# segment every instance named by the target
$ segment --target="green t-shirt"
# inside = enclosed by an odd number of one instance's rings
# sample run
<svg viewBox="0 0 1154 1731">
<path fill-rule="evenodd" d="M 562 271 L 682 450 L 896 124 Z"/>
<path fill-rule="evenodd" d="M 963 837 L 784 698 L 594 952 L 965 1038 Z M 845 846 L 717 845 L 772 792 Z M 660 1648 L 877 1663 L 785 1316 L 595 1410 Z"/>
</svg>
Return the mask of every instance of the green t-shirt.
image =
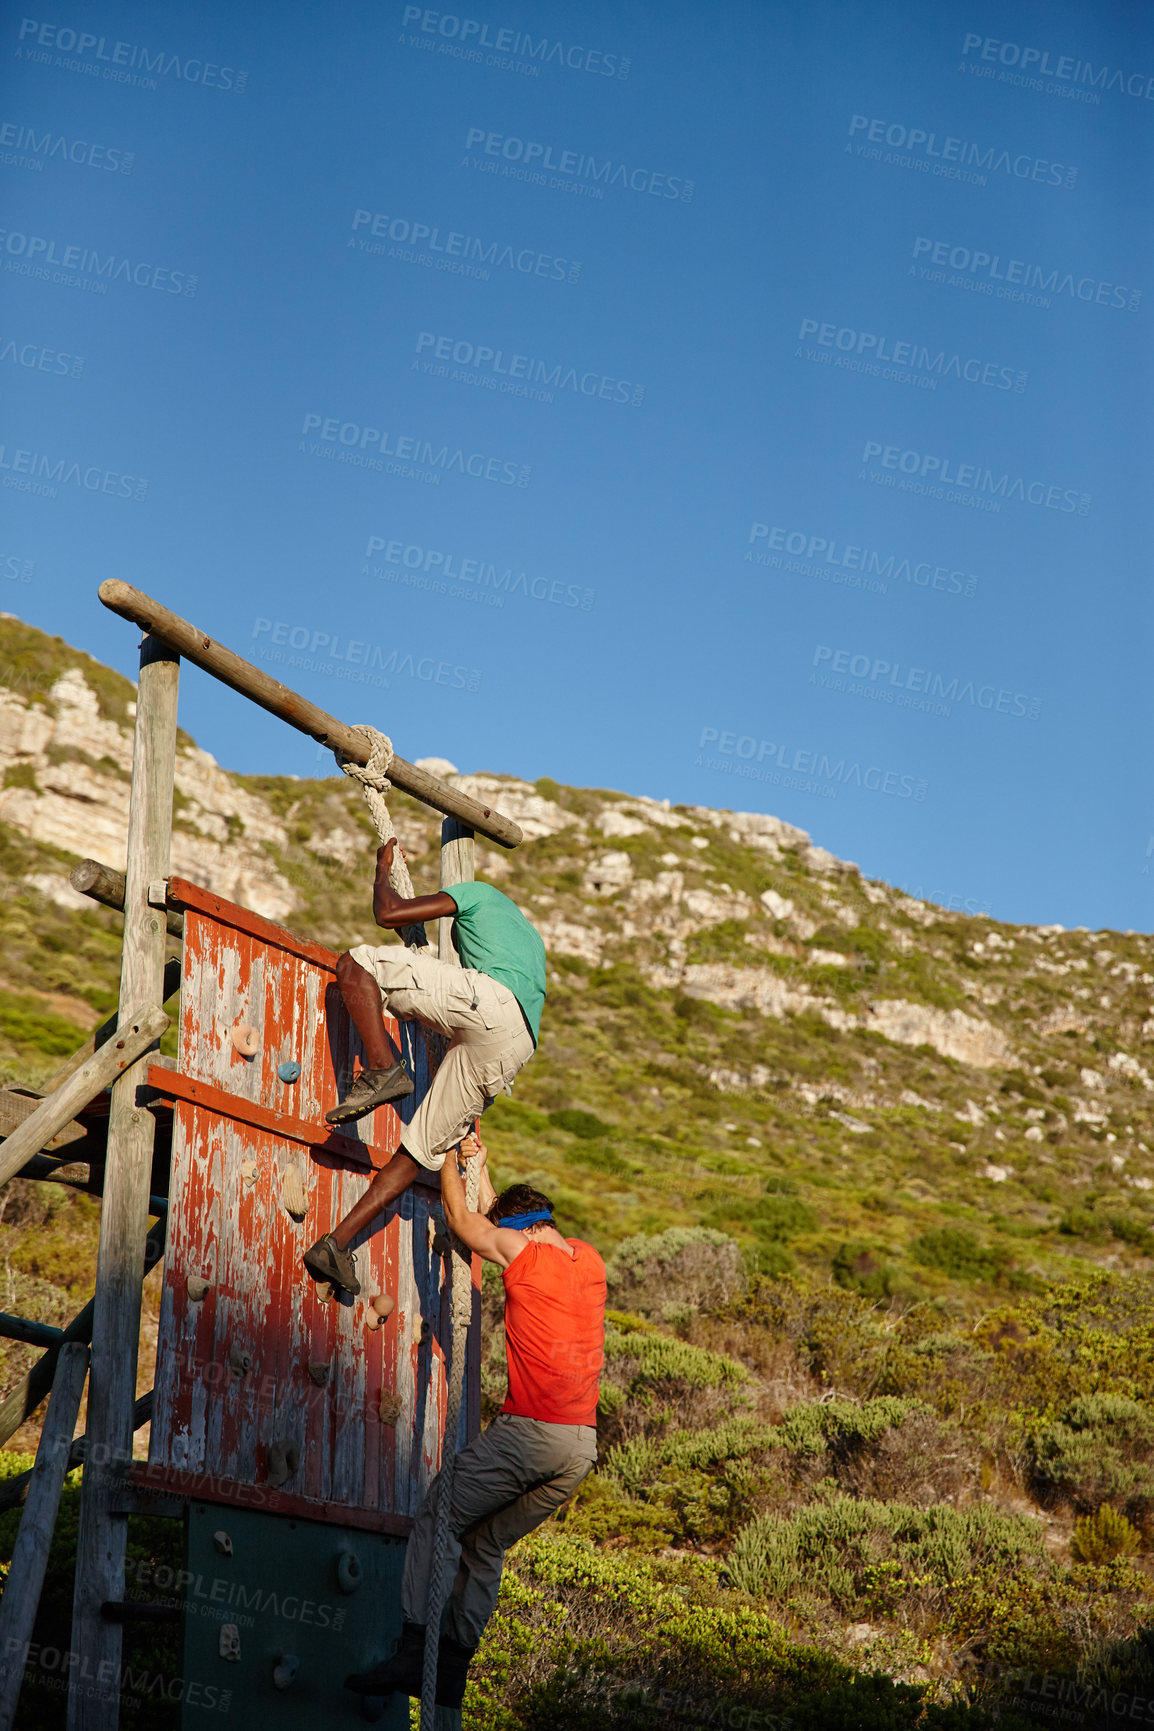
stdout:
<svg viewBox="0 0 1154 1731">
<path fill-rule="evenodd" d="M 522 1009 L 536 1045 L 546 992 L 546 952 L 540 935 L 511 900 L 493 886 L 479 882 L 467 882 L 450 886 L 445 890 L 459 909 L 453 924 L 453 939 L 463 966 L 486 973 L 506 986 L 515 996 Z"/>
</svg>

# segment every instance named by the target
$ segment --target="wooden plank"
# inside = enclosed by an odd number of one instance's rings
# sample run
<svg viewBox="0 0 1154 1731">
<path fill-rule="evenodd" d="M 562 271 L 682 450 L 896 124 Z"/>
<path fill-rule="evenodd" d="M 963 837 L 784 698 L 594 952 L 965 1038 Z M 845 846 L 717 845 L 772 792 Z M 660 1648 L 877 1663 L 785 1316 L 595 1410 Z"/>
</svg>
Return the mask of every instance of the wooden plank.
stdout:
<svg viewBox="0 0 1154 1731">
<path fill-rule="evenodd" d="M 238 904 L 233 903 L 185 879 L 173 876 L 168 883 L 168 902 L 184 909 L 191 909 L 277 949 L 311 962 L 335 976 L 337 953 L 318 943 L 302 937 Z"/>
<path fill-rule="evenodd" d="M 258 1509 L 271 1514 L 335 1523 L 346 1527 L 406 1538 L 414 1525 L 411 1517 L 386 1511 L 349 1507 L 345 1504 L 271 1488 L 266 1484 L 253 1484 L 217 1474 L 175 1469 L 152 1462 L 134 1462 L 126 1468 L 123 1482 L 136 1491 L 162 1494 L 190 1500 Z"/>
<path fill-rule="evenodd" d="M 368 762 L 369 750 L 365 737 L 218 643 L 150 597 L 123 581 L 112 579 L 100 584 L 99 595 L 105 607 L 136 623 L 202 669 L 300 731 L 363 765 Z M 387 772 L 395 785 L 437 810 L 454 817 L 508 849 L 519 845 L 524 836 L 515 822 L 396 755 Z"/>
<path fill-rule="evenodd" d="M 309 1147 L 315 1152 L 377 1168 L 387 1164 L 395 1150 L 386 1150 L 342 1134 L 323 1122 L 306 1122 L 210 1084 L 155 1065 L 149 1068 L 148 1082 L 169 1099 L 186 1101 L 219 1115 Z M 440 1191 L 435 1176 L 422 1170 L 413 1182 Z"/>
<path fill-rule="evenodd" d="M 0 1138 L 7 1137 L 36 1110 L 43 1095 L 31 1095 L 18 1093 L 3 1088 L 0 1092 Z M 47 1141 L 42 1144 L 42 1150 L 53 1149 L 83 1138 L 87 1133 L 83 1124 L 72 1121 L 67 1123 Z"/>
<path fill-rule="evenodd" d="M 43 1085 L 42 1092 L 46 1095 L 56 1090 L 82 1066 L 100 1045 L 117 1030 L 119 1018 L 119 1009 L 94 1030 L 82 1046 Z M 181 977 L 180 960 L 171 959 L 165 963 L 161 999 L 162 1006 L 179 990 Z"/>
<path fill-rule="evenodd" d="M 73 889 L 117 911 L 123 911 L 125 898 L 125 874 L 90 858 L 80 860 L 70 873 L 70 883 Z M 165 924 L 170 935 L 180 938 L 183 934 L 183 916 L 175 910 L 168 910 Z"/>
<path fill-rule="evenodd" d="M 0 1149 L 0 1185 L 16 1174 L 54 1135 L 111 1082 L 123 1076 L 169 1025 L 169 1016 L 156 1005 L 146 1003 L 123 1022 L 121 1029 L 104 1043 L 89 1062 L 56 1091 L 38 1103 L 34 1111 L 5 1139 Z"/>
<path fill-rule="evenodd" d="M 0 1600 L 0 1731 L 12 1731 L 23 1673 L 39 1602 L 63 1486 L 68 1468 L 68 1459 L 89 1360 L 89 1347 L 73 1341 L 61 1349 L 26 1503 L 21 1518 L 8 1575 L 8 1589 Z"/>
<path fill-rule="evenodd" d="M 147 1216 L 155 1126 L 153 1114 L 136 1102 L 146 1064 L 122 1073 L 112 1090 L 100 1231 L 88 1416 L 91 1452 L 83 1480 L 74 1594 L 72 1648 L 86 1654 L 99 1675 L 117 1675 L 122 1654 L 122 1628 L 101 1618 L 103 1602 L 123 1599 L 127 1523 L 111 1511 L 116 1463 L 130 1458 L 141 1307 L 139 1251 Z M 154 637 L 146 637 L 141 647 L 128 834 L 120 1005 L 157 1001 L 162 992 L 167 931 L 164 912 L 150 905 L 148 887 L 169 875 L 180 659 Z M 118 1699 L 75 1689 L 68 1698 L 68 1731 L 116 1731 Z"/>
</svg>

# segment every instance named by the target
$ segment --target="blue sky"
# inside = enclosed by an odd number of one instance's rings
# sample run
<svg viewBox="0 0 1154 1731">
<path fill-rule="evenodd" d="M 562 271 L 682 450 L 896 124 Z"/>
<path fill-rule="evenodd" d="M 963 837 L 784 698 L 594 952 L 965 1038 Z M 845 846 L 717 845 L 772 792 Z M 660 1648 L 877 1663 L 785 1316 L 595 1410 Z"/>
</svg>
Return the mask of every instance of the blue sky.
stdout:
<svg viewBox="0 0 1154 1731">
<path fill-rule="evenodd" d="M 3 24 L 2 471 L 6 495 L 0 604 L 131 673 L 135 634 L 95 600 L 103 577 L 133 581 L 343 718 L 383 726 L 403 755 L 783 816 L 875 877 L 1003 919 L 1150 929 L 1154 892 L 1148 705 L 1154 13 L 1131 4 L 529 5 L 486 0 L 454 12 L 387 4 L 77 6 L 46 3 Z M 314 746 L 188 669 L 181 720 L 223 764 L 241 770 L 323 774 Z"/>
</svg>

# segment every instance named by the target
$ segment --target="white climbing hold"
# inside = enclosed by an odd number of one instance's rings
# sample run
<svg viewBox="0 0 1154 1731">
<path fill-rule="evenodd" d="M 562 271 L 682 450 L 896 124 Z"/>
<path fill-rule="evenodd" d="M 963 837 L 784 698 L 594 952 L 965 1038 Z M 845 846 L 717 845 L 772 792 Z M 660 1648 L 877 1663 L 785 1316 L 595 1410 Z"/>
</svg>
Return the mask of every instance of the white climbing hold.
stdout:
<svg viewBox="0 0 1154 1731">
<path fill-rule="evenodd" d="M 246 1188 L 252 1188 L 256 1181 L 258 1173 L 257 1162 L 251 1158 L 241 1162 L 240 1171 L 242 1180 Z"/>
<path fill-rule="evenodd" d="M 238 1626 L 230 1623 L 221 1624 L 219 1639 L 219 1653 L 221 1658 L 233 1662 L 239 1662 L 241 1657 L 241 1646 Z"/>
<path fill-rule="evenodd" d="M 299 1166 L 294 1160 L 286 1166 L 282 1181 L 282 1199 L 286 1210 L 292 1218 L 299 1221 L 304 1219 L 308 1211 L 308 1197 L 304 1176 Z"/>
<path fill-rule="evenodd" d="M 390 1294 L 378 1294 L 371 1299 L 367 1308 L 365 1318 L 365 1325 L 371 1330 L 377 1330 L 391 1314 L 395 1307 L 395 1300 Z"/>
<path fill-rule="evenodd" d="M 279 1690 L 287 1689 L 295 1679 L 300 1667 L 300 1661 L 298 1655 L 288 1654 L 283 1654 L 275 1664 L 273 1671 L 273 1684 Z"/>
<path fill-rule="evenodd" d="M 190 1274 L 186 1278 L 186 1288 L 189 1299 L 193 1302 L 199 1302 L 203 1300 L 211 1289 L 211 1283 L 204 1277 Z"/>
<path fill-rule="evenodd" d="M 296 1471 L 299 1465 L 299 1447 L 294 1438 L 279 1438 L 269 1446 L 268 1457 L 267 1484 L 274 1489 L 280 1488 Z"/>
<path fill-rule="evenodd" d="M 213 1546 L 219 1554 L 230 1557 L 233 1555 L 233 1545 L 230 1535 L 224 1530 L 217 1530 L 213 1535 Z"/>
</svg>

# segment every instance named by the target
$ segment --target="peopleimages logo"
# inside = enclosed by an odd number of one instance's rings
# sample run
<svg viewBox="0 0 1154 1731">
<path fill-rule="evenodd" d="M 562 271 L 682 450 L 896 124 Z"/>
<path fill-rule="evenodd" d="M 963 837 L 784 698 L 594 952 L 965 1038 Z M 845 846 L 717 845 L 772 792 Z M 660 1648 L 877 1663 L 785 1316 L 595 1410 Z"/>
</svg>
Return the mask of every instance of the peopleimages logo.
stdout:
<svg viewBox="0 0 1154 1731">
<path fill-rule="evenodd" d="M 1029 374 L 1016 368 L 931 347 L 913 340 L 895 340 L 885 335 L 806 318 L 801 323 L 798 335 L 799 343 L 812 339 L 818 345 L 838 353 L 833 365 L 842 364 L 842 356 L 864 360 L 868 371 L 878 376 L 893 377 L 905 369 L 939 378 L 953 378 L 991 388 L 1023 394 Z M 890 363 L 891 370 L 883 372 L 883 363 Z"/>
<path fill-rule="evenodd" d="M 116 172 L 126 175 L 133 173 L 135 153 L 81 139 L 73 139 L 50 131 L 38 132 L 34 127 L 11 121 L 0 122 L 0 145 L 10 153 L 29 152 L 28 158 L 13 162 L 12 154 L 2 159 L 10 165 L 41 167 L 44 160 L 59 160 L 108 172 Z"/>
<path fill-rule="evenodd" d="M 532 471 L 530 466 L 440 445 L 416 435 L 397 435 L 386 429 L 311 413 L 304 416 L 298 453 L 323 457 L 379 472 L 400 472 L 396 465 L 413 466 L 415 479 L 430 476 L 439 483 L 441 473 L 456 472 L 501 485 L 527 488 Z M 313 432 L 318 436 L 306 446 L 304 439 Z"/>
<path fill-rule="evenodd" d="M 954 458 L 923 453 L 873 441 L 866 441 L 861 459 L 865 467 L 861 478 L 873 479 L 876 464 L 878 473 L 890 471 L 917 482 L 911 489 L 946 498 L 945 488 L 951 487 L 989 500 L 990 509 L 998 509 L 1002 500 L 1017 500 L 1037 507 L 1086 516 L 1091 508 L 1092 494 L 995 470 L 973 463 L 958 463 Z"/>
<path fill-rule="evenodd" d="M 1055 56 L 1051 64 L 1051 50 L 1022 45 L 968 32 L 964 38 L 962 53 L 964 59 L 974 54 L 981 61 L 998 64 L 1006 68 L 1017 68 L 1038 78 L 1047 77 L 1103 91 L 1114 91 L 1137 99 L 1154 100 L 1154 75 L 1125 71 L 1105 63 L 1099 66 L 1070 56 Z"/>
<path fill-rule="evenodd" d="M 51 239 L 0 229 L 0 249 L 5 255 L 5 269 L 19 274 L 72 284 L 91 281 L 97 292 L 107 293 L 107 283 L 120 281 L 139 287 L 191 298 L 196 294 L 198 277 L 115 253 L 103 255 L 88 247 L 61 243 Z"/>
<path fill-rule="evenodd" d="M 930 669 L 903 665 L 899 662 L 820 644 L 814 648 L 811 666 L 829 670 L 810 674 L 809 684 L 911 708 L 948 716 L 952 703 L 965 704 L 1007 716 L 1037 720 L 1041 715 L 1042 699 L 991 685 L 976 685 L 973 680 L 946 677 Z"/>
<path fill-rule="evenodd" d="M 517 274 L 577 284 L 583 265 L 537 249 L 492 241 L 447 229 L 442 237 L 441 227 L 363 210 L 354 211 L 352 227 L 359 250 L 400 257 L 407 261 L 425 263 L 453 274 L 464 274 L 489 280 L 491 269 L 509 269 Z M 366 226 L 371 239 L 357 232 Z"/>
<path fill-rule="evenodd" d="M 633 168 L 609 158 L 602 160 L 583 152 L 557 149 L 552 145 L 505 135 L 474 126 L 468 130 L 465 147 L 467 153 L 478 147 L 480 159 L 494 158 L 540 175 L 539 183 L 544 184 L 544 173 L 572 177 L 577 182 L 591 182 L 590 188 L 612 186 L 668 200 L 692 201 L 696 183 L 637 166 Z M 464 164 L 472 165 L 468 154 Z"/>
<path fill-rule="evenodd" d="M 534 357 L 423 331 L 417 336 L 416 353 L 442 363 L 453 362 L 454 372 L 445 365 L 424 369 L 461 382 L 481 383 L 504 392 L 552 402 L 552 391 L 571 390 L 574 394 L 619 404 L 640 406 L 644 400 L 645 386 L 559 363 L 551 364 Z"/>
<path fill-rule="evenodd" d="M 139 501 L 146 499 L 149 481 L 64 458 L 56 458 L 40 452 L 0 444 L 0 469 L 3 473 L 3 487 L 55 499 L 60 486 L 74 486 L 80 490 Z"/>
<path fill-rule="evenodd" d="M 239 94 L 245 90 L 249 73 L 194 57 L 183 58 L 176 53 L 97 35 L 25 17 L 19 25 L 17 56 L 41 64 L 51 64 L 113 81 L 156 89 L 154 75 Z"/>
<path fill-rule="evenodd" d="M 381 566 L 362 566 L 362 575 L 399 582 L 411 587 L 502 607 L 506 596 L 518 596 L 562 607 L 591 611 L 595 598 L 596 590 L 538 576 L 530 578 L 524 570 L 515 574 L 510 566 L 501 570 L 496 563 L 373 535 L 368 541 L 364 558 L 382 557 Z"/>
<path fill-rule="evenodd" d="M 1031 300 L 1037 295 L 1068 295 L 1071 300 L 1133 312 L 1139 308 L 1143 291 L 1056 267 L 1047 267 L 979 249 L 919 236 L 915 239 L 912 256 L 914 260 L 924 259 L 927 266 L 936 267 L 938 274 L 931 279 L 927 268 L 911 265 L 909 274 L 917 273 L 930 280 L 943 281 L 945 269 L 974 279 L 971 285 L 987 294 L 1014 300 Z"/>
<path fill-rule="evenodd" d="M 904 166 L 987 185 L 986 175 L 1004 173 L 1009 177 L 1069 189 L 1076 184 L 1078 169 L 1048 160 L 1008 150 L 918 128 L 855 114 L 850 119 L 849 134 L 854 143 L 845 145 L 846 151 Z M 891 151 L 905 151 L 905 157 L 883 157 L 879 146 L 884 145 Z"/>
<path fill-rule="evenodd" d="M 888 584 L 904 582 L 916 587 L 973 598 L 978 588 L 978 576 L 948 566 L 889 553 L 885 555 L 864 546 L 839 541 L 835 536 L 811 534 L 756 522 L 751 524 L 746 562 L 781 567 L 781 552 L 800 562 L 795 568 L 807 575 L 826 570 L 843 574 L 846 586 L 875 588 L 882 594 L 888 593 Z M 763 542 L 764 550 L 756 545 Z"/>
<path fill-rule="evenodd" d="M 82 375 L 86 362 L 84 357 L 79 357 L 38 344 L 0 337 L 0 363 L 8 362 L 26 369 L 49 373 L 58 376 L 78 378 Z"/>
<path fill-rule="evenodd" d="M 459 56 L 503 67 L 500 57 L 509 56 L 532 64 L 531 69 L 535 75 L 541 64 L 565 67 L 569 69 L 623 80 L 628 77 L 631 61 L 618 55 L 544 37 L 536 41 L 526 32 L 504 27 L 493 27 L 492 34 L 488 23 L 451 14 L 444 14 L 415 5 L 407 5 L 404 10 L 402 26 L 415 25 L 420 32 L 439 39 L 443 49 L 452 43 L 464 52 Z M 478 51 L 489 50 L 488 58 Z"/>
<path fill-rule="evenodd" d="M 821 752 L 814 748 L 793 748 L 779 743 L 704 726 L 699 741 L 699 753 L 712 746 L 719 755 L 709 758 L 698 756 L 693 765 L 798 791 L 836 797 L 839 788 L 853 786 L 892 797 L 924 802 L 929 788 L 926 779 L 874 765 L 862 766 L 861 761 Z"/>
</svg>

